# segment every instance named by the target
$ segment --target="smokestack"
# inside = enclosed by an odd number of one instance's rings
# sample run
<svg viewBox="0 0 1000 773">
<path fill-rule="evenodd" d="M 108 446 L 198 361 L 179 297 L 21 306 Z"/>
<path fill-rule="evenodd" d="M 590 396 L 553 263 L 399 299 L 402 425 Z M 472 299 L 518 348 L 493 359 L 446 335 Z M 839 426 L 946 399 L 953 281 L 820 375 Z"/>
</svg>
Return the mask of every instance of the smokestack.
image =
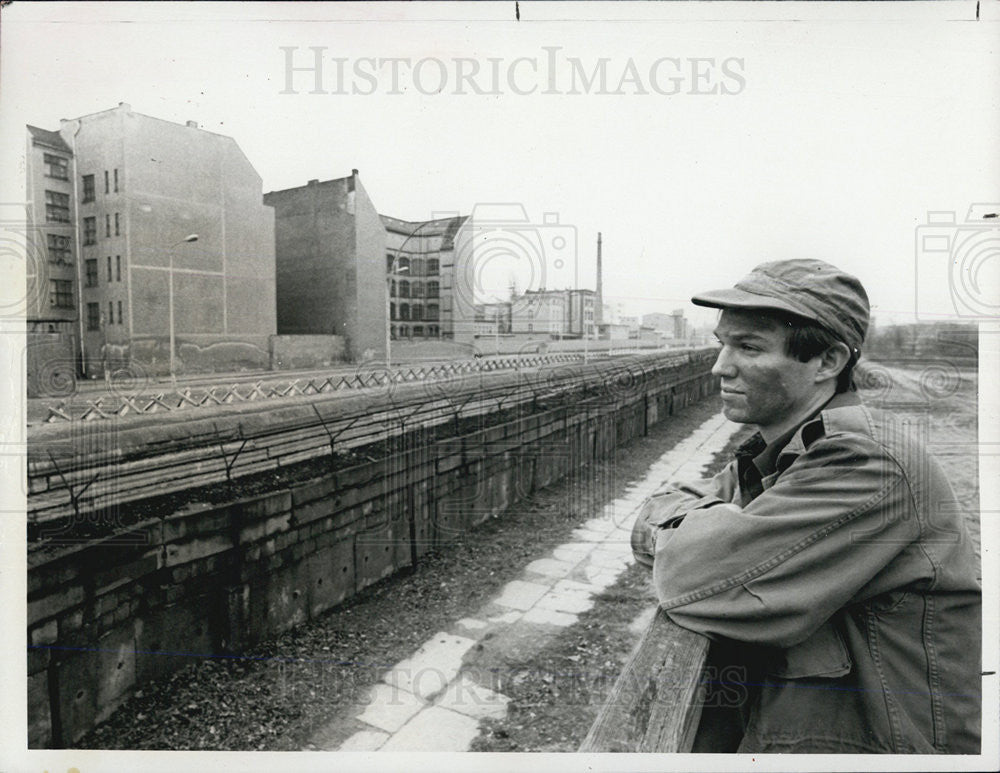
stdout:
<svg viewBox="0 0 1000 773">
<path fill-rule="evenodd" d="M 602 280 L 602 236 L 600 231 L 597 236 L 596 285 L 596 292 L 595 325 L 599 325 L 603 323 L 603 303 Z"/>
</svg>

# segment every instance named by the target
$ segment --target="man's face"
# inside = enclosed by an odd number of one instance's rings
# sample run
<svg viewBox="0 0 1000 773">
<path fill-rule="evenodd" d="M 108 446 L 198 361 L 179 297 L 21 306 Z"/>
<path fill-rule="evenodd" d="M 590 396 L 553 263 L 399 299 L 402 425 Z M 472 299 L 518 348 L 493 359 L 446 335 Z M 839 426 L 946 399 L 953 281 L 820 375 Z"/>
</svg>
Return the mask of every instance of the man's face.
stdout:
<svg viewBox="0 0 1000 773">
<path fill-rule="evenodd" d="M 785 353 L 787 330 L 776 321 L 751 311 L 724 309 L 714 333 L 722 344 L 722 349 L 712 370 L 713 374 L 720 377 L 724 416 L 731 421 L 756 424 L 767 438 L 769 429 L 779 428 L 777 434 L 784 430 L 782 426 L 791 420 L 803 418 L 802 413 L 811 409 L 820 390 L 815 380 L 819 358 L 806 362 L 801 362 Z"/>
</svg>

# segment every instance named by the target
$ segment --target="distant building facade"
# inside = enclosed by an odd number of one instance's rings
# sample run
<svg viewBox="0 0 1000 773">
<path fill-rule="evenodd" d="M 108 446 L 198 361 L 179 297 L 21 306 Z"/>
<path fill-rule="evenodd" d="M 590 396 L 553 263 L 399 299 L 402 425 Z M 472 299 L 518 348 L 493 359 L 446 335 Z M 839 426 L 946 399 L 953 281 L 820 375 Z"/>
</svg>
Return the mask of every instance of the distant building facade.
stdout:
<svg viewBox="0 0 1000 773">
<path fill-rule="evenodd" d="M 385 262 L 387 235 L 379 215 L 361 183 L 356 169 L 350 176 L 327 181 L 311 180 L 307 185 L 264 194 L 264 203 L 275 209 L 277 330 L 280 335 L 335 335 L 343 338 L 348 358 L 355 361 L 385 356 L 386 304 Z"/>
<path fill-rule="evenodd" d="M 685 318 L 683 309 L 676 309 L 671 314 L 659 313 L 653 313 L 642 315 L 642 325 L 654 328 L 662 333 L 668 338 L 678 341 L 685 341 L 691 337 L 692 331 L 689 321 Z"/>
<path fill-rule="evenodd" d="M 79 286 L 77 271 L 79 252 L 74 226 L 74 160 L 72 150 L 58 132 L 28 126 L 28 143 L 26 155 L 27 220 L 30 252 L 27 268 L 26 322 L 28 332 L 64 333 L 75 342 L 78 338 Z"/>
<path fill-rule="evenodd" d="M 29 127 L 29 194 L 35 202 L 45 201 L 45 234 L 48 266 L 58 270 L 50 274 L 48 306 L 64 316 L 70 312 L 68 292 L 76 306 L 73 310 L 82 373 L 92 377 L 110 369 L 134 365 L 156 374 L 170 370 L 170 339 L 175 341 L 173 362 L 177 371 L 205 371 L 268 366 L 269 337 L 275 333 L 273 212 L 261 202 L 261 179 L 232 138 L 200 130 L 194 122 L 181 125 L 133 112 L 127 103 L 116 108 L 63 122 L 57 133 Z M 62 260 L 73 261 L 74 278 L 57 265 Z"/>
<path fill-rule="evenodd" d="M 507 335 L 511 333 L 511 312 L 512 304 L 508 301 L 495 301 L 475 305 L 475 331 L 477 336 L 486 336 Z"/>
<path fill-rule="evenodd" d="M 554 338 L 561 338 L 566 327 L 567 309 L 567 291 L 538 289 L 540 290 L 529 290 L 511 299 L 511 333 L 516 334 L 544 334 Z"/>
<path fill-rule="evenodd" d="M 644 314 L 641 319 L 642 325 L 654 328 L 669 336 L 673 336 L 674 327 L 674 323 L 672 315 L 659 312 Z"/>
<path fill-rule="evenodd" d="M 386 232 L 384 268 L 389 283 L 390 319 L 390 334 L 393 340 L 453 340 L 471 338 L 475 327 L 474 308 L 457 295 L 462 261 L 472 259 L 460 245 L 467 243 L 462 236 L 469 224 L 469 217 L 458 215 L 424 221 L 407 221 L 383 215 L 381 220 Z"/>
<path fill-rule="evenodd" d="M 586 337 L 592 339 L 597 337 L 597 312 L 599 308 L 599 298 L 596 291 L 587 289 L 571 289 L 566 291 L 566 317 L 565 334 L 569 337 L 579 338 Z"/>
</svg>

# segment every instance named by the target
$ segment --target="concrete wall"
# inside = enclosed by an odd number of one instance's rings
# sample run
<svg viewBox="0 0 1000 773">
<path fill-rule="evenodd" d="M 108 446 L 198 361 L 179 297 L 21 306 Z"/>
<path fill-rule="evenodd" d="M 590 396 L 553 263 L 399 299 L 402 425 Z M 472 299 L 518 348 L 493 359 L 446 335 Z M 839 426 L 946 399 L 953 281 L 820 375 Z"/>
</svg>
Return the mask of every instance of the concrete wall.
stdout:
<svg viewBox="0 0 1000 773">
<path fill-rule="evenodd" d="M 76 381 L 77 359 L 74 347 L 74 337 L 67 333 L 41 333 L 27 332 L 26 337 L 26 388 L 28 397 L 68 397 L 76 391 Z"/>
<path fill-rule="evenodd" d="M 284 370 L 327 367 L 336 363 L 344 362 L 347 356 L 344 340 L 341 336 L 329 336 L 309 335 L 287 336 L 278 335 L 270 337 L 271 370 Z"/>
<path fill-rule="evenodd" d="M 401 453 L 260 496 L 213 506 L 194 504 L 171 515 L 145 521 L 114 537 L 66 548 L 33 551 L 28 559 L 28 692 L 29 748 L 69 746 L 105 719 L 145 681 L 167 675 L 211 653 L 235 652 L 323 613 L 373 583 L 417 562 L 427 551 L 443 545 L 527 495 L 578 470 L 646 432 L 648 426 L 714 391 L 710 356 L 624 384 L 605 384 L 608 393 L 601 400 L 528 415 L 459 437 L 434 441 L 421 429 L 410 434 Z M 593 486 L 590 476 L 581 471 L 578 486 Z"/>
</svg>

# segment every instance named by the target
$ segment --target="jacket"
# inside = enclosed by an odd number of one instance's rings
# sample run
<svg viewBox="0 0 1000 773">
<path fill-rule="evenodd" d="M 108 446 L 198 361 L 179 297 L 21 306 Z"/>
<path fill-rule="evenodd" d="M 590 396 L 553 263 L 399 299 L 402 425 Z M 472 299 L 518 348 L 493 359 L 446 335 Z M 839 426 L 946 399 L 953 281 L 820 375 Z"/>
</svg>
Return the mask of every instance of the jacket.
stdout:
<svg viewBox="0 0 1000 773">
<path fill-rule="evenodd" d="M 762 451 L 759 435 L 710 482 L 665 485 L 647 501 L 633 529 L 632 544 L 637 560 L 653 567 L 653 581 L 660 605 L 675 623 L 709 637 L 709 695 L 695 739 L 695 751 L 802 752 L 980 753 L 981 599 L 978 566 L 965 522 L 941 467 L 893 415 L 869 411 L 853 393 L 836 395 L 820 413 Z"/>
</svg>

